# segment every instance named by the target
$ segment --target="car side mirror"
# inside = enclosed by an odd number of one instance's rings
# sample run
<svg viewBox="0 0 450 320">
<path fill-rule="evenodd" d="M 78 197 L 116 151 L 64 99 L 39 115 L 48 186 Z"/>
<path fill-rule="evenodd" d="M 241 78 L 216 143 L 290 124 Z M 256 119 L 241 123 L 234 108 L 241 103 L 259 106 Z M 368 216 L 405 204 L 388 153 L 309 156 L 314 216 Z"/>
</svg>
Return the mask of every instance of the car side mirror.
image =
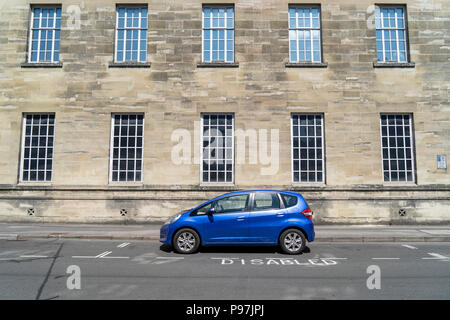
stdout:
<svg viewBox="0 0 450 320">
<path fill-rule="evenodd" d="M 207 214 L 210 215 L 214 214 L 216 211 L 214 207 L 212 207 L 208 210 Z"/>
</svg>

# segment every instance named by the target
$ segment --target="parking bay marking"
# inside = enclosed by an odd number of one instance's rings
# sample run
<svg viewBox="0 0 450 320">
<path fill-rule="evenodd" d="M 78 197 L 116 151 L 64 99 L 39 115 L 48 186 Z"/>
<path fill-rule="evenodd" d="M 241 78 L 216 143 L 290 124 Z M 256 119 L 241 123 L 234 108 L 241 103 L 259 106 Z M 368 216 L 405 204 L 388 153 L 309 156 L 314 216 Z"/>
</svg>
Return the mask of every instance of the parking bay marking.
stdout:
<svg viewBox="0 0 450 320">
<path fill-rule="evenodd" d="M 116 247 L 121 248 L 123 248 L 131 244 L 127 242 L 124 243 L 120 244 Z"/>
<path fill-rule="evenodd" d="M 95 259 L 99 259 L 103 258 L 110 259 L 129 259 L 129 257 L 110 256 L 109 255 L 110 253 L 111 255 L 112 251 L 107 251 L 95 256 L 72 256 L 72 258 L 78 258 Z"/>
<path fill-rule="evenodd" d="M 404 245 L 401 246 L 411 249 L 418 249 L 418 248 L 413 246 L 404 244 Z"/>
<path fill-rule="evenodd" d="M 421 258 L 424 260 L 435 260 L 446 261 L 450 261 L 450 257 L 444 256 L 437 253 L 427 253 L 433 257 L 429 257 Z"/>
<path fill-rule="evenodd" d="M 220 260 L 222 265 L 230 265 L 236 263 L 237 264 L 244 265 L 248 264 L 251 265 L 299 265 L 308 266 L 312 265 L 319 266 L 335 265 L 339 263 L 336 260 L 345 260 L 348 258 L 333 258 L 335 257 L 327 258 L 318 258 L 308 259 L 307 262 L 301 262 L 296 259 L 292 258 L 267 258 L 252 259 L 248 260 L 240 258 L 229 258 L 217 257 L 213 257 L 209 259 L 216 260 Z"/>
</svg>

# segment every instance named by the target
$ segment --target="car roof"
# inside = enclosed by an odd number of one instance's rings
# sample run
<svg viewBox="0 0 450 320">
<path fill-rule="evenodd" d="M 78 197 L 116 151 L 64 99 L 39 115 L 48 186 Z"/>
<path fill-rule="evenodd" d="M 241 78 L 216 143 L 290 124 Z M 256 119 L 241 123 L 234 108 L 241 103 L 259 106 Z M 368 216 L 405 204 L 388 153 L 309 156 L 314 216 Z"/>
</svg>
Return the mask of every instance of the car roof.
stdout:
<svg viewBox="0 0 450 320">
<path fill-rule="evenodd" d="M 301 196 L 301 194 L 299 193 L 289 191 L 275 190 L 244 190 L 240 191 L 236 191 L 224 194 L 217 197 L 213 199 L 210 200 L 213 200 L 218 199 L 226 196 L 242 194 L 250 193 L 265 192 L 271 192 L 289 194 L 295 196 Z"/>
</svg>

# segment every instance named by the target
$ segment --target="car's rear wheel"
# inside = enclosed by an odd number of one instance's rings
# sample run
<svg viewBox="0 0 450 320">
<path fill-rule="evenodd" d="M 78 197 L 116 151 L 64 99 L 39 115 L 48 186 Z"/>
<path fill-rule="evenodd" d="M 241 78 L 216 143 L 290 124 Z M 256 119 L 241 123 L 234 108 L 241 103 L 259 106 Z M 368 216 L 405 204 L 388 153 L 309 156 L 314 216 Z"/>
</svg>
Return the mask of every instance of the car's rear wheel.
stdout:
<svg viewBox="0 0 450 320">
<path fill-rule="evenodd" d="M 176 252 L 183 254 L 190 254 L 195 252 L 198 250 L 200 243 L 200 238 L 197 232 L 192 229 L 185 228 L 176 232 L 173 238 L 173 246 Z"/>
<path fill-rule="evenodd" d="M 300 253 L 305 249 L 306 241 L 305 237 L 301 231 L 297 229 L 288 229 L 283 232 L 280 236 L 279 244 L 284 253 L 291 254 L 298 254 Z"/>
</svg>

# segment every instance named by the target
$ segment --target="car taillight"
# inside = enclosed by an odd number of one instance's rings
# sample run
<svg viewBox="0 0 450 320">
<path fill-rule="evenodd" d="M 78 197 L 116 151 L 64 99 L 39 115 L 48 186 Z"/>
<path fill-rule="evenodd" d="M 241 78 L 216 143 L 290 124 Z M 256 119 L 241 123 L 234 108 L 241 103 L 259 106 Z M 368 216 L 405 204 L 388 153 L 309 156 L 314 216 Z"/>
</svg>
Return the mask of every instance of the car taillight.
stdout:
<svg viewBox="0 0 450 320">
<path fill-rule="evenodd" d="M 307 209 L 304 209 L 301 213 L 307 218 L 311 220 L 312 220 L 312 216 L 313 214 L 310 208 L 305 208 Z"/>
</svg>

